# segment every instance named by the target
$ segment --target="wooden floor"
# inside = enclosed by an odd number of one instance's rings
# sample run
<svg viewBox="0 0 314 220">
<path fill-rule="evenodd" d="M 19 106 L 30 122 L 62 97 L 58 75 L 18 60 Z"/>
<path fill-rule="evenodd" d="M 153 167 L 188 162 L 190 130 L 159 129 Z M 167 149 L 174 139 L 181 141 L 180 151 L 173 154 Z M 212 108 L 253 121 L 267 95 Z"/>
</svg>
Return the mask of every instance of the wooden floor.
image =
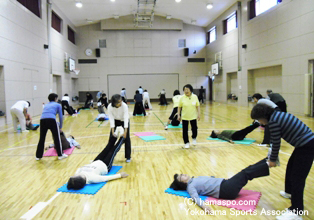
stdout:
<svg viewBox="0 0 314 220">
<path fill-rule="evenodd" d="M 39 131 L 34 131 L 27 134 L 14 134 L 12 127 L 0 127 L 0 189 L 1 193 L 0 206 L 0 219 L 18 219 L 37 203 L 51 201 L 51 203 L 35 216 L 34 219 L 168 219 L 196 219 L 213 217 L 186 214 L 183 198 L 163 193 L 172 181 L 174 173 L 186 173 L 192 176 L 206 175 L 227 178 L 232 176 L 245 167 L 258 161 L 266 156 L 268 149 L 264 147 L 259 147 L 255 144 L 249 145 L 236 145 L 206 140 L 212 129 L 241 129 L 251 124 L 249 108 L 216 103 L 201 105 L 201 119 L 198 124 L 197 146 L 189 149 L 182 149 L 183 143 L 181 129 L 172 129 L 165 131 L 162 123 L 166 122 L 172 110 L 172 105 L 166 106 L 159 106 L 153 103 L 153 111 L 149 111 L 148 116 L 144 117 L 131 117 L 132 163 L 126 163 L 124 157 L 124 146 L 117 155 L 114 164 L 123 166 L 122 171 L 127 172 L 130 177 L 109 182 L 94 196 L 87 195 L 60 193 L 53 201 L 49 200 L 57 194 L 56 190 L 63 185 L 78 167 L 90 163 L 105 146 L 108 140 L 109 126 L 108 120 L 102 124 L 93 121 L 98 114 L 97 110 L 85 110 L 75 117 L 66 116 L 63 130 L 67 135 L 71 134 L 80 142 L 82 149 L 75 149 L 72 155 L 59 162 L 56 157 L 44 158 L 40 161 L 35 161 L 35 153 L 39 137 Z M 248 183 L 245 189 L 263 192 L 257 207 L 257 214 L 253 216 L 242 214 L 236 218 L 242 219 L 275 219 L 275 216 L 267 215 L 261 211 L 274 210 L 283 210 L 290 206 L 290 200 L 281 197 L 278 192 L 284 189 L 284 180 L 286 165 L 290 155 L 294 148 L 283 141 L 280 155 L 281 167 L 272 168 L 270 177 L 260 178 Z M 312 169 L 307 180 L 304 196 L 305 209 L 309 211 L 309 215 L 303 219 L 314 219 L 314 208 L 313 204 L 314 196 L 314 169 Z M 138 138 L 132 132 L 152 131 L 165 137 L 164 141 L 145 142 Z M 210 206 L 216 213 L 216 219 L 234 219 L 236 214 L 229 209 L 219 206 Z M 257 143 L 261 142 L 263 137 L 263 131 L 258 128 L 247 137 L 257 139 Z M 308 126 L 314 129 L 314 119 L 299 116 Z M 52 143 L 51 134 L 47 134 L 46 145 Z M 191 210 L 201 211 L 196 206 L 186 205 Z M 130 116 L 134 105 L 129 105 Z M 34 123 L 39 122 L 39 117 L 36 117 Z"/>
</svg>

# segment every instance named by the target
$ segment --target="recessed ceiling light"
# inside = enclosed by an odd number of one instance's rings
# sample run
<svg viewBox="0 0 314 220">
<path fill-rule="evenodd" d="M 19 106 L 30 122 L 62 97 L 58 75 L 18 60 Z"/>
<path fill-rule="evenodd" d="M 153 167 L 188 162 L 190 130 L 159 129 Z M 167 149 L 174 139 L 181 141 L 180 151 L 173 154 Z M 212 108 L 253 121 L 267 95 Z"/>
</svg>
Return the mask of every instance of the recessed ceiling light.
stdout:
<svg viewBox="0 0 314 220">
<path fill-rule="evenodd" d="M 113 2 L 115 2 L 115 0 L 110 0 Z"/>
<path fill-rule="evenodd" d="M 181 0 L 174 0 L 177 2 L 181 2 Z"/>
<path fill-rule="evenodd" d="M 83 6 L 82 2 L 78 1 L 76 3 L 76 7 L 81 8 Z"/>
<path fill-rule="evenodd" d="M 207 9 L 212 9 L 213 7 L 213 3 L 209 3 L 206 5 Z"/>
</svg>

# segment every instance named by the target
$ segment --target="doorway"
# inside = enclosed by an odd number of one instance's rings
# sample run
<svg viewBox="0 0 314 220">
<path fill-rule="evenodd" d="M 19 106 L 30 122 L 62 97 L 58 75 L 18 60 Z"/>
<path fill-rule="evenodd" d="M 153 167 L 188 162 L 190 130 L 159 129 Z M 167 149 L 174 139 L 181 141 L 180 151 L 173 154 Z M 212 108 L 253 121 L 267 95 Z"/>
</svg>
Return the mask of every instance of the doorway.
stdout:
<svg viewBox="0 0 314 220">
<path fill-rule="evenodd" d="M 62 87 L 61 76 L 57 75 L 53 75 L 53 80 L 52 93 L 56 93 L 58 96 L 58 97 L 62 97 Z"/>
<path fill-rule="evenodd" d="M 4 76 L 4 72 L 3 71 L 4 67 L 2 66 L 0 66 L 0 112 L 0 126 L 4 126 L 6 123 L 7 117 L 5 116 L 9 113 L 7 112 L 6 111 L 5 92 Z"/>
</svg>

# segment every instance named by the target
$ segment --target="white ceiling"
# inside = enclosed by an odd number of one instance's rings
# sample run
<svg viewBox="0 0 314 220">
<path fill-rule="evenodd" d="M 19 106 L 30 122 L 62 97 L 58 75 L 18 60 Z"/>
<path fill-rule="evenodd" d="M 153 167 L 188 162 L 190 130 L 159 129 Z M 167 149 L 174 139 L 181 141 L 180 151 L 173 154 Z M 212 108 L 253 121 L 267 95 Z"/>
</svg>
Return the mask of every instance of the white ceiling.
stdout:
<svg viewBox="0 0 314 220">
<path fill-rule="evenodd" d="M 205 27 L 236 2 L 238 0 L 182 0 L 178 3 L 174 0 L 157 0 L 155 11 L 155 15 L 165 16 L 170 14 L 173 18 L 183 20 L 183 22 L 191 24 L 191 20 L 196 20 L 196 25 Z M 137 8 L 137 0 L 116 0 L 113 2 L 110 0 L 81 0 L 83 7 L 78 9 L 75 5 L 75 0 L 52 0 L 52 3 L 56 5 L 70 20 L 75 26 L 79 26 L 88 24 L 86 20 L 92 20 L 95 22 L 104 19 L 111 18 L 115 15 L 123 16 L 133 14 Z M 205 7 L 208 2 L 213 3 L 214 7 L 210 10 Z"/>
</svg>

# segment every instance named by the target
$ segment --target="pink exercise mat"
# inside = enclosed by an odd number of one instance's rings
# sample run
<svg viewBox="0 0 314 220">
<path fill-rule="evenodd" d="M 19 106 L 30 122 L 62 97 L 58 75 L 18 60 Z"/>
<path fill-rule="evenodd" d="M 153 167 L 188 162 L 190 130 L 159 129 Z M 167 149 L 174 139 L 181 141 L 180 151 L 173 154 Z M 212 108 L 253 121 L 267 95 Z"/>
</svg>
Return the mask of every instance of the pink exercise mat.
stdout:
<svg viewBox="0 0 314 220">
<path fill-rule="evenodd" d="M 58 156 L 57 152 L 56 152 L 55 148 L 51 148 L 49 149 L 45 152 L 43 156 L 45 157 L 54 156 Z M 72 151 L 73 153 L 75 147 L 71 147 L 71 148 L 65 150 L 62 152 L 68 155 L 72 154 Z"/>
<path fill-rule="evenodd" d="M 157 135 L 153 132 L 137 132 L 133 134 L 136 136 L 140 136 L 138 137 L 143 136 L 152 136 Z"/>
<path fill-rule="evenodd" d="M 252 191 L 250 190 L 246 190 L 242 189 L 239 194 L 237 198 L 234 200 L 230 200 L 218 199 L 210 197 L 207 198 L 206 201 L 210 201 L 211 203 L 209 204 L 215 204 L 220 206 L 224 206 L 230 208 L 235 208 L 233 209 L 248 211 L 253 212 L 256 208 L 261 196 L 261 192 Z"/>
</svg>

